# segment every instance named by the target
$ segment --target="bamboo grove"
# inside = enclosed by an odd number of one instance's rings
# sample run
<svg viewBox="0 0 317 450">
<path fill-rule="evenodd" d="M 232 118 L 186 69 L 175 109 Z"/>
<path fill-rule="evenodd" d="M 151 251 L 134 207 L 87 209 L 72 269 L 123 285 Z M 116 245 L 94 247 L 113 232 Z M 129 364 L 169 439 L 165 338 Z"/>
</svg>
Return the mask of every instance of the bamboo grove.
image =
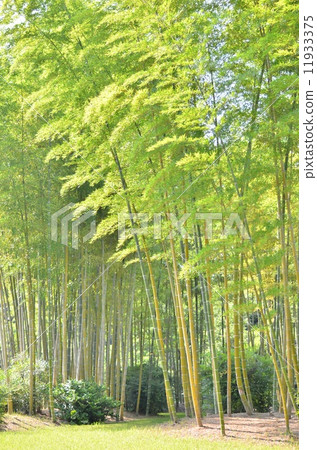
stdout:
<svg viewBox="0 0 317 450">
<path fill-rule="evenodd" d="M 93 379 L 106 386 L 108 395 L 122 402 L 120 413 L 122 419 L 128 367 L 139 365 L 141 384 L 143 362 L 159 365 L 163 373 L 167 405 L 171 420 L 176 421 L 176 411 L 183 403 L 186 414 L 203 425 L 201 364 L 211 367 L 214 410 L 219 416 L 221 433 L 225 434 L 225 414 L 230 415 L 232 394 L 237 390 L 246 413 L 252 415 L 254 391 L 248 377 L 246 352 L 271 355 L 276 406 L 284 414 L 287 433 L 291 414 L 297 414 L 298 372 L 297 139 L 298 83 L 297 34 L 297 3 L 291 0 L 167 1 L 4 0 L 1 9 L 0 128 L 1 175 L 0 190 L 0 229 L 1 367 L 10 386 L 10 365 L 21 354 L 29 359 L 29 414 L 34 413 L 35 360 L 41 358 L 48 362 L 50 395 L 48 405 L 53 416 L 52 386 L 68 379 Z M 80 226 L 77 249 L 70 241 L 52 240 L 52 215 L 71 203 L 75 222 L 88 210 L 96 214 Z M 219 352 L 225 353 L 226 401 L 220 387 Z M 84 241 L 94 219 L 98 227 L 92 239 Z M 8 394 L 8 410 L 12 412 L 12 403 Z"/>
</svg>

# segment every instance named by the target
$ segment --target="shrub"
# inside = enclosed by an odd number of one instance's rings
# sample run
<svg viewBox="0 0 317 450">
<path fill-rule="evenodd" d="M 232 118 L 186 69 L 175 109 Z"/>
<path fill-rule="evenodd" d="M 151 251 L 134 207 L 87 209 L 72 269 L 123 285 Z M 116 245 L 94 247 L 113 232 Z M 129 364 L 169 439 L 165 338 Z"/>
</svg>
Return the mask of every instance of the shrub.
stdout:
<svg viewBox="0 0 317 450">
<path fill-rule="evenodd" d="M 160 412 L 167 412 L 167 407 L 164 382 L 162 369 L 160 367 L 152 365 L 151 370 L 151 390 L 149 414 L 154 415 Z M 135 413 L 138 393 L 139 377 L 140 366 L 128 367 L 126 386 L 126 410 Z M 139 410 L 140 414 L 145 414 L 146 410 L 148 386 L 149 372 L 150 367 L 149 364 L 143 364 L 142 379 L 141 393 Z"/>
<path fill-rule="evenodd" d="M 13 406 L 14 410 L 24 413 L 28 413 L 29 409 L 29 376 L 30 372 L 29 367 L 29 358 L 21 354 L 16 357 L 13 361 L 10 370 L 10 391 L 12 396 Z M 35 363 L 34 375 L 36 380 L 35 382 L 33 396 L 35 409 L 38 413 L 47 401 L 48 397 L 48 363 L 42 359 L 37 359 Z"/>
<path fill-rule="evenodd" d="M 246 359 L 247 369 L 251 390 L 254 409 L 258 412 L 268 412 L 270 407 L 272 406 L 273 386 L 273 374 L 274 372 L 272 360 L 269 356 L 262 356 L 252 352 L 248 352 Z"/>
<path fill-rule="evenodd" d="M 8 391 L 6 384 L 6 380 L 4 371 L 0 369 L 0 423 L 5 412 L 6 407 L 6 403 Z"/>
<path fill-rule="evenodd" d="M 88 424 L 105 421 L 107 416 L 116 417 L 115 409 L 119 407 L 120 403 L 105 395 L 105 387 L 99 385 L 92 381 L 86 381 L 68 380 L 68 381 L 57 386 L 54 390 L 55 407 L 58 409 L 57 415 L 62 419 L 74 424 Z"/>
<path fill-rule="evenodd" d="M 273 385 L 273 365 L 269 356 L 262 356 L 250 351 L 246 351 L 246 360 L 247 370 L 250 386 L 254 410 L 258 412 L 268 412 L 272 405 Z M 201 372 L 203 407 L 204 412 L 214 412 L 214 405 L 211 367 L 202 367 Z M 221 353 L 218 356 L 221 390 L 224 410 L 226 413 L 227 397 L 227 372 L 226 355 Z M 234 359 L 232 354 L 232 413 L 245 412 L 237 389 L 234 366 Z"/>
</svg>

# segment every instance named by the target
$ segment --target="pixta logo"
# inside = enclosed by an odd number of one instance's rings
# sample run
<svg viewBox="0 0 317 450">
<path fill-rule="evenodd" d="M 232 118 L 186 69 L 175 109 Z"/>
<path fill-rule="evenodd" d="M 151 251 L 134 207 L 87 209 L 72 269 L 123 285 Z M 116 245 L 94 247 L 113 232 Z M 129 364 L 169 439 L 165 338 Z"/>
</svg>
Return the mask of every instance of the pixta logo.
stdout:
<svg viewBox="0 0 317 450">
<path fill-rule="evenodd" d="M 154 213 L 152 216 L 148 213 L 131 213 L 123 212 L 118 215 L 118 236 L 119 240 L 123 240 L 132 235 L 150 235 L 155 239 L 162 239 L 164 234 L 163 219 L 164 217 L 170 231 L 167 237 L 174 237 L 177 233 L 183 238 L 190 239 L 194 237 L 185 227 L 186 223 L 190 218 L 203 227 L 205 237 L 211 240 L 213 237 L 213 221 L 220 221 L 221 227 L 221 238 L 225 238 L 230 235 L 236 235 L 240 232 L 242 239 L 251 239 L 244 224 L 238 213 L 232 212 L 225 218 L 221 212 L 213 213 L 197 213 L 193 214 L 189 213 L 184 214 L 181 218 L 172 213 Z M 152 218 L 151 226 L 148 225 Z"/>
<path fill-rule="evenodd" d="M 65 216 L 61 218 L 61 243 L 66 246 L 68 246 L 68 225 L 71 220 L 71 245 L 73 249 L 78 249 L 79 236 L 79 229 L 80 225 L 89 220 L 90 218 L 95 217 L 95 212 L 90 210 L 83 213 L 78 217 L 75 213 L 74 209 L 75 203 L 69 203 L 69 204 L 60 209 L 56 212 L 51 215 L 51 239 L 56 242 L 58 241 L 58 219 L 62 216 L 67 212 L 69 212 Z M 93 237 L 96 231 L 96 222 L 95 218 L 92 220 L 90 220 L 90 230 L 83 238 L 83 242 L 86 242 Z"/>
</svg>

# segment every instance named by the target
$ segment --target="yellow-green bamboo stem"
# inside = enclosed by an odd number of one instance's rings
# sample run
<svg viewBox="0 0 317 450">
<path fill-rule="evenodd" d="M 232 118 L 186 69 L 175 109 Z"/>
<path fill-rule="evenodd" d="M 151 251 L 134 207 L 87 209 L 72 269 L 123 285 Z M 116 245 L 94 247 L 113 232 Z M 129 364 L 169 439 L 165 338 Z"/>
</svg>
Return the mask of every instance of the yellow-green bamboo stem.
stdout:
<svg viewBox="0 0 317 450">
<path fill-rule="evenodd" d="M 226 333 L 226 339 L 227 361 L 227 413 L 230 417 L 232 412 L 231 399 L 231 395 L 232 387 L 231 389 L 232 376 L 231 353 L 231 347 L 230 326 L 229 305 L 228 282 L 227 258 L 226 253 L 226 247 L 224 246 L 223 252 L 224 258 L 224 278 L 225 300 L 225 311 Z"/>
<path fill-rule="evenodd" d="M 213 301 L 212 296 L 211 277 L 208 262 L 209 264 L 209 258 L 206 258 L 206 274 L 207 290 L 209 299 L 209 303 L 211 316 L 210 330 L 211 338 L 211 351 L 212 363 L 213 381 L 216 393 L 217 404 L 218 408 L 218 413 L 220 421 L 221 428 L 221 432 L 224 437 L 225 433 L 225 426 L 223 409 L 221 392 L 220 387 L 220 380 L 218 366 L 216 350 L 215 329 L 214 320 Z M 205 228 L 205 245 L 209 245 L 209 241 L 207 235 L 207 228 Z"/>
<path fill-rule="evenodd" d="M 62 344 L 62 378 L 65 383 L 67 379 L 67 304 L 68 282 L 68 247 L 66 244 L 65 249 L 65 262 L 64 285 L 64 290 L 62 310 L 63 324 L 62 335 L 63 333 Z"/>
<path fill-rule="evenodd" d="M 194 374 L 193 370 L 192 357 L 190 349 L 188 336 L 182 300 L 181 296 L 181 292 L 178 274 L 177 263 L 174 242 L 171 231 L 169 240 L 170 244 L 173 267 L 175 288 L 176 302 L 178 302 L 179 312 L 183 331 L 184 343 L 188 368 L 189 380 L 195 415 L 197 426 L 201 427 L 203 426 L 202 422 L 200 406 L 199 401 L 199 390 L 195 384 L 194 379 Z"/>
<path fill-rule="evenodd" d="M 183 390 L 184 398 L 185 416 L 192 417 L 194 413 L 192 399 L 189 384 L 188 365 L 187 367 L 186 355 L 184 345 L 184 341 L 183 330 L 180 316 L 179 307 L 178 301 L 176 301 L 175 289 L 171 272 L 170 266 L 168 261 L 167 254 L 164 242 L 162 242 L 162 246 L 166 257 L 166 262 L 168 275 L 170 283 L 171 291 L 174 307 L 175 312 L 178 335 L 180 356 L 181 370 L 181 375 Z"/>
<path fill-rule="evenodd" d="M 188 304 L 188 314 L 190 333 L 191 348 L 192 352 L 193 372 L 195 389 L 198 394 L 198 401 L 200 405 L 200 383 L 199 366 L 197 344 L 194 317 L 193 309 L 191 281 L 187 275 L 185 282 L 186 282 L 186 288 Z M 189 255 L 188 238 L 184 238 L 185 261 L 189 261 Z"/>
</svg>

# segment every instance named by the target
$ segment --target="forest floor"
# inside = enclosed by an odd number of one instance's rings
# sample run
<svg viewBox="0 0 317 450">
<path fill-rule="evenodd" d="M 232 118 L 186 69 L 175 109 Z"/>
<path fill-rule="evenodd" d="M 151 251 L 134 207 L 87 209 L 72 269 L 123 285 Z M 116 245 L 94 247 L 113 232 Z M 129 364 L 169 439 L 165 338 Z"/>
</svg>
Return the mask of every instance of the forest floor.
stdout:
<svg viewBox="0 0 317 450">
<path fill-rule="evenodd" d="M 298 448 L 298 419 L 291 419 L 291 427 L 294 439 L 287 437 L 284 433 L 284 425 L 282 417 L 265 414 L 256 414 L 250 418 L 243 414 L 234 414 L 231 418 L 225 417 L 227 434 L 224 439 L 219 436 L 219 421 L 216 416 L 204 417 L 204 428 L 196 428 L 194 420 L 181 418 L 178 424 L 172 425 L 168 420 L 167 415 L 160 415 L 156 417 L 142 418 L 128 414 L 124 422 L 77 426 L 75 425 L 54 424 L 45 416 L 30 417 L 16 414 L 11 416 L 5 415 L 0 428 L 0 449 L 24 449 L 104 449 L 162 449 L 254 449 L 293 449 Z"/>
<path fill-rule="evenodd" d="M 277 413 L 273 415 L 266 413 L 254 413 L 251 417 L 241 412 L 241 414 L 234 414 L 230 417 L 225 416 L 226 436 L 226 440 L 230 441 L 251 440 L 255 442 L 271 445 L 287 444 L 292 443 L 296 446 L 299 434 L 299 423 L 297 418 L 290 419 L 290 426 L 293 437 L 291 438 L 285 434 L 285 424 L 283 416 Z M 208 416 L 203 418 L 204 427 L 198 428 L 194 419 L 183 418 L 178 424 L 172 426 L 169 422 L 162 425 L 163 429 L 171 435 L 186 437 L 209 438 L 211 441 L 219 439 L 220 427 L 218 416 Z"/>
</svg>

